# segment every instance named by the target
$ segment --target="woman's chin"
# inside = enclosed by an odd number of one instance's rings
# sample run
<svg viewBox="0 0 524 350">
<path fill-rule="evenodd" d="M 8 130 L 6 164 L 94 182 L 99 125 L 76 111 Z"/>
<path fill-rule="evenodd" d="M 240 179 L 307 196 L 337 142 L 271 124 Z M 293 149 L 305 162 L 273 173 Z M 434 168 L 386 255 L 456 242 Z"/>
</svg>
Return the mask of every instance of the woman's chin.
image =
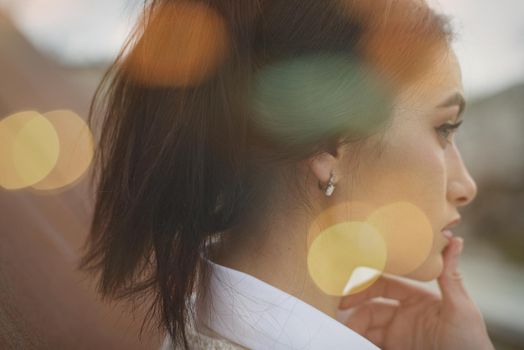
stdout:
<svg viewBox="0 0 524 350">
<path fill-rule="evenodd" d="M 433 280 L 437 278 L 441 273 L 443 269 L 443 258 L 441 254 L 437 254 L 428 258 L 423 264 L 413 271 L 403 276 L 404 277 L 415 280 L 424 282 Z"/>
</svg>

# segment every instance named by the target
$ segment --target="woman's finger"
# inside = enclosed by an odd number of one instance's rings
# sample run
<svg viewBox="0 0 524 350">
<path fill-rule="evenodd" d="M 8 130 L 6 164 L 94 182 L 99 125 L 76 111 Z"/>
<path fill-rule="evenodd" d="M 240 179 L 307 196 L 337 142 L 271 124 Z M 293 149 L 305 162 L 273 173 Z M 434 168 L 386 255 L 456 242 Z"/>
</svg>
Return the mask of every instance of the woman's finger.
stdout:
<svg viewBox="0 0 524 350">
<path fill-rule="evenodd" d="M 463 239 L 459 237 L 453 237 L 443 253 L 444 263 L 444 267 L 442 272 L 438 279 L 438 283 L 441 290 L 444 305 L 451 304 L 456 305 L 462 303 L 470 298 L 463 284 L 462 276 L 458 269 L 459 259 L 463 249 Z"/>
<path fill-rule="evenodd" d="M 372 300 L 355 307 L 354 311 L 345 322 L 347 326 L 356 332 L 362 335 L 366 335 L 369 330 L 375 328 L 386 328 L 394 317 L 399 305 L 399 304 L 393 301 L 381 300 Z"/>
<path fill-rule="evenodd" d="M 339 309 L 345 309 L 353 307 L 376 297 L 382 297 L 397 300 L 402 302 L 414 298 L 426 297 L 432 295 L 428 291 L 400 280 L 391 276 L 383 275 L 369 287 L 362 291 L 357 293 L 342 297 L 339 304 Z"/>
<path fill-rule="evenodd" d="M 386 329 L 384 328 L 373 328 L 375 329 L 371 329 L 363 336 L 367 339 L 379 347 L 382 348 L 386 331 Z"/>
</svg>

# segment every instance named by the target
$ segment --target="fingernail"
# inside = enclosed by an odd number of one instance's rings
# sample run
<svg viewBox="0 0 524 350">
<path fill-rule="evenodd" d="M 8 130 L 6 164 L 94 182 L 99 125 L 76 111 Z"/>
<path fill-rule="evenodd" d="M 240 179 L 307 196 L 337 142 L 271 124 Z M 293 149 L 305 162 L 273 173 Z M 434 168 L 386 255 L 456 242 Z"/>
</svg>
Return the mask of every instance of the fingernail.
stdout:
<svg viewBox="0 0 524 350">
<path fill-rule="evenodd" d="M 457 254 L 461 254 L 463 250 L 464 242 L 463 238 L 461 237 L 457 237 L 457 243 L 456 252 Z"/>
</svg>

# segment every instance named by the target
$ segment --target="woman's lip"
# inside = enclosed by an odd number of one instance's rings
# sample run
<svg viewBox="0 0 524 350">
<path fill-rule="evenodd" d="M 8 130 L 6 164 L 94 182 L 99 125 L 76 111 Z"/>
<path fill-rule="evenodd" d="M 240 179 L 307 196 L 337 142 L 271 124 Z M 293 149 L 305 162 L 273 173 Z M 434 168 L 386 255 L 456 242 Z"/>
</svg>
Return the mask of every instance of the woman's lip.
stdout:
<svg viewBox="0 0 524 350">
<path fill-rule="evenodd" d="M 447 229 L 441 231 L 444 236 L 449 239 L 453 237 L 453 232 L 451 230 Z"/>
<path fill-rule="evenodd" d="M 461 222 L 461 218 L 459 215 L 459 217 L 447 224 L 443 229 L 444 230 L 448 230 L 460 224 Z"/>
</svg>

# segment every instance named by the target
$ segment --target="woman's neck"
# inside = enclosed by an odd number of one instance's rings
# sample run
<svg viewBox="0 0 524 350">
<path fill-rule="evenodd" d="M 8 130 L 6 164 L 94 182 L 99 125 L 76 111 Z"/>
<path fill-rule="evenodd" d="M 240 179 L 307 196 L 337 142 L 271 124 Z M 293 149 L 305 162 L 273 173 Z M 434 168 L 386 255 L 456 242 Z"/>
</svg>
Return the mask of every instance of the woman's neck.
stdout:
<svg viewBox="0 0 524 350">
<path fill-rule="evenodd" d="M 298 220 L 291 220 L 288 216 L 286 220 L 274 221 L 262 229 L 260 225 L 253 225 L 249 227 L 239 227 L 224 233 L 224 240 L 219 249 L 213 253 L 211 260 L 221 265 L 241 271 L 253 276 L 283 291 L 296 297 L 309 304 L 335 319 L 340 298 L 325 294 L 314 284 L 308 272 L 307 263 L 307 241 L 308 219 Z"/>
</svg>

